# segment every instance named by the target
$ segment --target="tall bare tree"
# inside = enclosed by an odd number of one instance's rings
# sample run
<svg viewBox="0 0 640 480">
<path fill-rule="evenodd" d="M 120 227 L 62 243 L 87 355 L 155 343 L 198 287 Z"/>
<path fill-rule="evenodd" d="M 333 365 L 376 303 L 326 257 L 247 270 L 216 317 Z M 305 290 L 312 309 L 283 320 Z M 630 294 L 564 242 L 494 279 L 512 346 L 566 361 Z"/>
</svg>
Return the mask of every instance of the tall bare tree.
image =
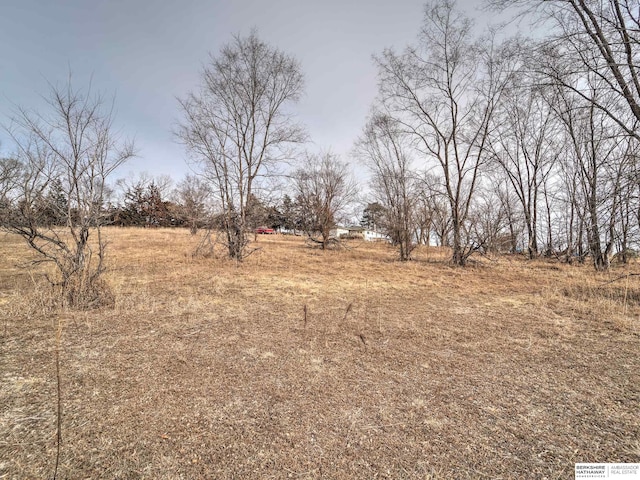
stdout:
<svg viewBox="0 0 640 480">
<path fill-rule="evenodd" d="M 633 157 L 630 153 L 637 142 L 634 138 L 621 133 L 621 127 L 600 109 L 596 104 L 611 105 L 617 101 L 607 89 L 600 88 L 602 80 L 592 74 L 587 80 L 590 85 L 593 101 L 585 101 L 582 96 L 570 91 L 563 90 L 555 108 L 564 125 L 568 144 L 566 161 L 571 163 L 566 169 L 565 181 L 570 184 L 566 190 L 574 193 L 570 200 L 586 229 L 586 235 L 590 253 L 594 267 L 598 270 L 608 270 L 617 235 L 616 228 L 621 207 L 621 195 L 627 177 L 624 173 L 630 169 L 628 163 Z"/>
<path fill-rule="evenodd" d="M 416 209 L 418 201 L 417 175 L 412 170 L 406 139 L 400 124 L 388 115 L 374 113 L 366 126 L 363 134 L 357 144 L 357 152 L 372 173 L 371 181 L 372 191 L 376 199 L 384 208 L 384 220 L 382 224 L 393 242 L 398 247 L 401 262 L 411 259 L 411 253 L 417 245 L 417 240 L 414 235 L 416 228 Z"/>
<path fill-rule="evenodd" d="M 518 200 L 526 227 L 528 256 L 533 258 L 539 255 L 538 236 L 538 223 L 539 205 L 543 183 L 547 180 L 561 151 L 560 138 L 557 133 L 560 126 L 555 115 L 545 99 L 540 87 L 518 79 L 504 96 L 500 106 L 497 111 L 494 120 L 496 127 L 490 137 L 489 146 L 491 157 L 503 172 Z"/>
<path fill-rule="evenodd" d="M 532 14 L 542 19 L 549 20 L 552 28 L 545 40 L 539 64 L 540 69 L 549 79 L 594 105 L 616 123 L 628 134 L 640 140 L 637 124 L 640 120 L 640 80 L 638 70 L 640 63 L 640 2 L 636 0 L 488 0 L 488 4 L 499 9 L 516 6 L 523 7 L 523 14 Z M 572 81 L 572 76 L 592 75 L 600 79 L 603 87 L 616 97 L 615 103 L 603 103 L 591 95 L 588 86 L 581 82 Z M 567 76 L 568 70 L 573 75 Z"/>
<path fill-rule="evenodd" d="M 31 248 L 40 255 L 41 261 L 53 263 L 57 268 L 57 277 L 50 280 L 62 289 L 65 305 L 80 308 L 87 308 L 111 301 L 111 293 L 100 277 L 105 270 L 106 243 L 100 227 L 105 223 L 106 213 L 103 207 L 108 190 L 107 181 L 116 168 L 134 155 L 133 146 L 130 142 L 121 142 L 113 132 L 112 121 L 112 108 L 101 98 L 88 91 L 74 90 L 70 80 L 65 87 L 50 87 L 47 111 L 35 112 L 17 107 L 15 115 L 7 130 L 17 148 L 16 157 L 23 167 L 19 184 L 14 190 L 15 212 L 2 227 L 23 237 Z M 46 205 L 55 211 L 63 228 L 54 225 L 42 216 L 41 204 L 57 197 L 64 197 L 64 202 Z M 52 187 L 56 189 L 56 195 L 47 195 Z"/>
<path fill-rule="evenodd" d="M 487 154 L 487 142 L 491 119 L 502 92 L 513 70 L 514 48 L 506 43 L 498 47 L 494 34 L 475 42 L 471 21 L 456 9 L 453 1 L 428 3 L 418 46 L 399 54 L 387 49 L 378 60 L 382 102 L 389 113 L 398 119 L 408 133 L 413 135 L 416 145 L 426 158 L 434 159 L 441 170 L 450 211 L 453 251 L 452 258 L 453 264 L 464 265 L 474 249 L 473 241 L 465 235 L 471 230 L 465 226 Z"/>
<path fill-rule="evenodd" d="M 325 153 L 321 155 L 308 154 L 304 166 L 296 170 L 292 176 L 292 185 L 296 195 L 296 202 L 299 208 L 300 222 L 302 227 L 310 239 L 321 245 L 322 249 L 326 249 L 334 240 L 331 236 L 331 230 L 336 227 L 339 221 L 343 220 L 347 209 L 351 202 L 355 200 L 357 193 L 356 185 L 350 174 L 348 165 L 332 153 Z"/>
<path fill-rule="evenodd" d="M 247 207 L 260 179 L 273 173 L 280 161 L 291 159 L 290 146 L 305 140 L 305 133 L 292 119 L 288 106 L 298 100 L 303 88 L 303 77 L 298 61 L 261 41 L 254 32 L 247 37 L 235 37 L 231 43 L 223 47 L 217 57 L 212 57 L 202 73 L 202 88 L 179 101 L 185 115 L 177 133 L 193 159 L 200 164 L 222 209 L 223 227 L 229 256 L 240 261 L 246 256 L 249 240 L 247 234 Z"/>
</svg>

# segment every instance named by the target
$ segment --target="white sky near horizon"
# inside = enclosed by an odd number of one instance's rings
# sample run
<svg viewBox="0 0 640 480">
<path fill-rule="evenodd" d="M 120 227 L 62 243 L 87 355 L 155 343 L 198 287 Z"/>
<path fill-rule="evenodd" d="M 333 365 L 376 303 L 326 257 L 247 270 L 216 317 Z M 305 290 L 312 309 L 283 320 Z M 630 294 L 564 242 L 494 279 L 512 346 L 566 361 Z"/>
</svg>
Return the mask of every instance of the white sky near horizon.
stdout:
<svg viewBox="0 0 640 480">
<path fill-rule="evenodd" d="M 143 0 L 1 0 L 0 13 L 0 123 L 7 125 L 15 105 L 36 109 L 42 108 L 49 84 L 64 85 L 71 70 L 74 88 L 86 88 L 90 79 L 93 91 L 115 98 L 115 126 L 124 137 L 135 139 L 138 155 L 117 173 L 117 178 L 144 171 L 154 175 L 169 175 L 176 183 L 189 171 L 183 147 L 176 143 L 171 131 L 181 116 L 177 100 L 198 86 L 202 65 L 236 34 L 247 35 L 254 27 L 263 41 L 295 57 L 300 61 L 306 82 L 305 94 L 294 110 L 307 129 L 312 142 L 309 150 L 328 149 L 349 161 L 352 147 L 363 127 L 377 92 L 377 72 L 371 57 L 387 47 L 401 49 L 416 40 L 423 16 L 424 0 L 369 1 L 331 0 L 311 2 L 300 0 L 242 0 L 231 2 L 219 0 L 184 0 L 179 2 Z M 481 11 L 482 0 L 458 0 L 458 7 L 483 27 L 495 14 Z M 0 155 L 10 155 L 13 146 L 5 132 L 0 131 Z"/>
</svg>

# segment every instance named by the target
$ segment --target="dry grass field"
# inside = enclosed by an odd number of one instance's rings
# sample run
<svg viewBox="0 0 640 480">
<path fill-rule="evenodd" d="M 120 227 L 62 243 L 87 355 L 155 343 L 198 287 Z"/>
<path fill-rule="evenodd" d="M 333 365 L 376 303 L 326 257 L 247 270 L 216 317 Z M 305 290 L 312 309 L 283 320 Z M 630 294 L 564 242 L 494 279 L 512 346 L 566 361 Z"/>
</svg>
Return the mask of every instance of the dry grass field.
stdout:
<svg viewBox="0 0 640 480">
<path fill-rule="evenodd" d="M 58 479 L 157 479 L 262 478 L 570 479 L 576 462 L 640 462 L 640 276 L 640 265 L 614 268 L 609 274 L 595 274 L 591 268 L 515 258 L 479 259 L 466 269 L 448 267 L 445 252 L 422 248 L 411 263 L 400 264 L 389 246 L 354 242 L 349 250 L 324 252 L 306 247 L 298 237 L 266 236 L 259 238 L 257 251 L 240 266 L 223 258 L 192 259 L 197 240 L 183 230 L 108 229 L 110 268 L 107 278 L 116 295 L 116 308 L 85 312 L 53 311 L 48 306 L 49 288 L 42 281 L 42 271 L 18 268 L 32 256 L 18 237 L 0 235 L 0 479 L 52 478 L 56 456 L 56 333 L 58 320 L 62 326 L 60 357 L 62 417 L 62 439 Z"/>
</svg>

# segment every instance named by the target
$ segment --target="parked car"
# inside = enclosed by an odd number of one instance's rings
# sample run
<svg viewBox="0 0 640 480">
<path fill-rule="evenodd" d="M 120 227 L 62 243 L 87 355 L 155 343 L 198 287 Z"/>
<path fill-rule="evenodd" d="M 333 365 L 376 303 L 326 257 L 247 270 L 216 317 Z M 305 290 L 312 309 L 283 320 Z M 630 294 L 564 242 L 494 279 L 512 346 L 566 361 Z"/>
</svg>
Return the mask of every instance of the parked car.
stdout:
<svg viewBox="0 0 640 480">
<path fill-rule="evenodd" d="M 274 234 L 276 233 L 274 229 L 273 228 L 263 227 L 257 227 L 255 231 L 256 234 Z"/>
</svg>

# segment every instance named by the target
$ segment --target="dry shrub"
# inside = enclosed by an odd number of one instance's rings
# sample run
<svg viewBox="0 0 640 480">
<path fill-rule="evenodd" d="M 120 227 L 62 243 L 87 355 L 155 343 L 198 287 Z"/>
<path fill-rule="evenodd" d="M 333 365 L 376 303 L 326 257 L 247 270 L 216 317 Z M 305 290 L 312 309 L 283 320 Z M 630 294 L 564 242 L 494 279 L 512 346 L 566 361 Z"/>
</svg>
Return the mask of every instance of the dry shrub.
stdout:
<svg viewBox="0 0 640 480">
<path fill-rule="evenodd" d="M 100 308 L 113 308 L 115 305 L 115 296 L 112 290 L 106 281 L 101 278 L 84 278 L 81 276 L 78 278 L 71 278 L 61 289 L 61 296 L 63 299 L 63 306 L 77 310 L 90 310 Z"/>
<path fill-rule="evenodd" d="M 115 304 L 115 295 L 111 287 L 104 279 L 100 278 L 90 281 L 81 281 L 77 279 L 69 280 L 66 285 L 53 282 L 44 276 L 37 275 L 32 272 L 30 286 L 20 295 L 19 308 L 20 312 L 28 317 L 48 316 L 62 309 L 81 311 L 95 310 L 101 308 L 113 308 Z"/>
</svg>

